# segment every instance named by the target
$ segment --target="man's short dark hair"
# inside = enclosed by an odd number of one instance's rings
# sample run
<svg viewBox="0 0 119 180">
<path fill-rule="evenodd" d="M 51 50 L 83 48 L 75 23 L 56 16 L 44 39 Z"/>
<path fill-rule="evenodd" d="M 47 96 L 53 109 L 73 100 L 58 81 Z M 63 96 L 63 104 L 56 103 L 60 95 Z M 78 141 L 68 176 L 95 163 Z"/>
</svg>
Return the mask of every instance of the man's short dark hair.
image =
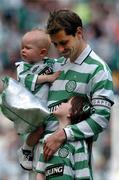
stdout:
<svg viewBox="0 0 119 180">
<path fill-rule="evenodd" d="M 75 36 L 75 34 L 77 30 L 78 27 L 81 27 L 82 29 L 83 24 L 82 26 L 82 21 L 80 17 L 74 12 L 70 10 L 64 9 L 65 10 L 61 10 L 50 12 L 50 14 L 47 24 L 47 31 L 50 35 L 54 35 L 55 34 L 61 30 L 64 30 L 65 31 L 67 35 L 71 35 Z"/>
</svg>

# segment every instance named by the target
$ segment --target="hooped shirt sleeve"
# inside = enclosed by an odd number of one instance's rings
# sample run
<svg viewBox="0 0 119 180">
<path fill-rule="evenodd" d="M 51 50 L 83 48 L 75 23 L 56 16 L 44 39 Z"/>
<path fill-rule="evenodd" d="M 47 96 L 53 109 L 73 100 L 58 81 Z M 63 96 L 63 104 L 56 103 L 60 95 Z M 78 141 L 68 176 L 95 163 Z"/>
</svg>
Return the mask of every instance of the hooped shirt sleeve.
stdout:
<svg viewBox="0 0 119 180">
<path fill-rule="evenodd" d="M 22 83 L 23 87 L 24 86 L 31 91 L 34 91 L 35 89 L 36 83 L 38 76 L 39 75 L 31 72 L 32 65 L 29 64 L 22 61 L 20 62 L 15 63 L 15 64 L 17 68 L 17 80 Z"/>
</svg>

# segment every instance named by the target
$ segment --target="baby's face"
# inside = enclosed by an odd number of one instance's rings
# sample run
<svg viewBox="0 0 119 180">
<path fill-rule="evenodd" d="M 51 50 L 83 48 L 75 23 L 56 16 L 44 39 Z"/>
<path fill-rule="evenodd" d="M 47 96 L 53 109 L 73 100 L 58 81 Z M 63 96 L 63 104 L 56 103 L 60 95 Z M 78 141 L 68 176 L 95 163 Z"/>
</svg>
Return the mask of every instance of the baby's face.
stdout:
<svg viewBox="0 0 119 180">
<path fill-rule="evenodd" d="M 33 36 L 29 37 L 28 35 L 26 36 L 24 36 L 22 40 L 21 47 L 21 52 L 20 50 L 21 57 L 24 61 L 32 64 L 39 63 L 37 62 L 42 61 L 42 57 L 41 52 L 42 49 L 37 46 L 37 42 L 36 44 L 34 38 L 31 37 Z"/>
<path fill-rule="evenodd" d="M 71 99 L 66 102 L 62 102 L 60 106 L 59 104 L 59 107 L 55 110 L 54 110 L 53 114 L 57 117 L 64 117 L 62 116 L 67 117 L 65 116 L 69 117 L 70 115 L 71 110 L 72 106 L 71 103 Z"/>
</svg>

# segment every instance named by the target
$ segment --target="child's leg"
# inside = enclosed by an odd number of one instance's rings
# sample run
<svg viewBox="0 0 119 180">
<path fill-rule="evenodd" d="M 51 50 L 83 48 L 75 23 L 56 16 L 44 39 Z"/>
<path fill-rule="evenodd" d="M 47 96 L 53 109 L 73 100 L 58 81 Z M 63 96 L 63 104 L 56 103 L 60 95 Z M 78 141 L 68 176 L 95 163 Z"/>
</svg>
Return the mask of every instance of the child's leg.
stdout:
<svg viewBox="0 0 119 180">
<path fill-rule="evenodd" d="M 38 142 L 40 138 L 44 131 L 44 127 L 38 127 L 36 130 L 29 134 L 26 140 L 26 144 L 30 147 L 34 147 Z"/>
<path fill-rule="evenodd" d="M 45 180 L 45 178 L 44 174 L 38 173 L 36 179 L 37 180 Z"/>
<path fill-rule="evenodd" d="M 19 149 L 18 153 L 18 157 L 21 167 L 25 169 L 26 170 L 32 170 L 33 160 L 33 150 L 34 146 L 39 142 L 37 141 L 41 138 L 39 137 L 43 134 L 44 128 L 42 127 L 37 128 L 34 132 L 33 132 L 28 135 L 25 142 L 24 142 L 23 146 Z"/>
</svg>

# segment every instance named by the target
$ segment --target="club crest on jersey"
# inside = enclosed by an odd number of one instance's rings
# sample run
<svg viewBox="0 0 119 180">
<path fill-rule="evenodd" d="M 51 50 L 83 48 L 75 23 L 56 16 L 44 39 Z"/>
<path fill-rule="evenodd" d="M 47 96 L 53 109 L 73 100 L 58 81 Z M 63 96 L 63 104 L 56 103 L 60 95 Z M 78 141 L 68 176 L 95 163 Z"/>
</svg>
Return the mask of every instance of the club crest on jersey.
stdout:
<svg viewBox="0 0 119 180">
<path fill-rule="evenodd" d="M 56 164 L 58 165 L 53 165 L 46 168 L 46 179 L 50 178 L 48 177 L 62 176 L 64 171 L 64 165 L 60 164 Z"/>
<path fill-rule="evenodd" d="M 72 81 L 68 81 L 65 86 L 66 91 L 70 93 L 74 91 L 76 87 L 76 83 L 73 79 Z"/>
<path fill-rule="evenodd" d="M 59 149 L 58 154 L 60 157 L 65 158 L 69 155 L 69 152 L 67 148 L 63 147 Z"/>
</svg>

